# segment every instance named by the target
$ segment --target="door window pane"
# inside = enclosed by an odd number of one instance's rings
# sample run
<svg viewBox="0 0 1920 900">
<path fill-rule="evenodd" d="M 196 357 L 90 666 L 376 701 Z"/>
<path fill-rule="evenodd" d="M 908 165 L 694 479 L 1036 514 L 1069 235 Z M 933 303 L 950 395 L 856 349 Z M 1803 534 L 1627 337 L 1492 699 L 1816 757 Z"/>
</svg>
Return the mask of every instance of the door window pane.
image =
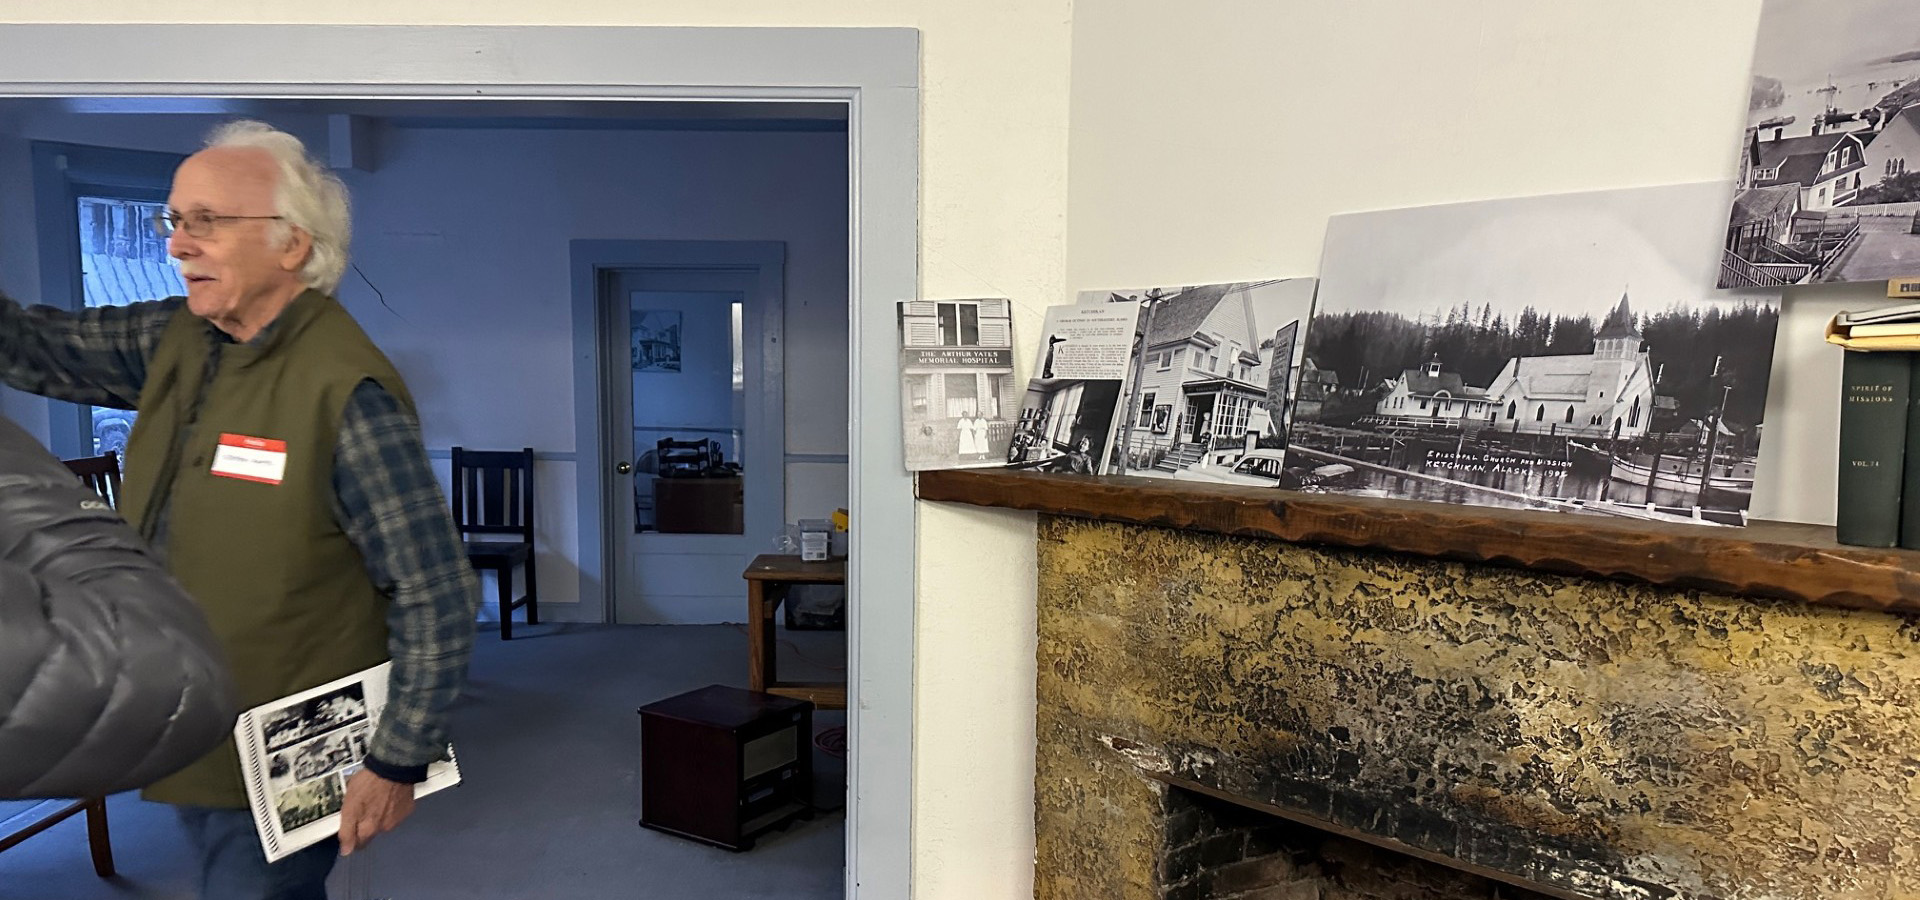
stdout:
<svg viewBox="0 0 1920 900">
<path fill-rule="evenodd" d="M 736 294 L 635 292 L 629 295 L 630 338 L 633 351 L 632 396 L 633 447 L 640 460 L 634 479 L 635 533 L 736 534 L 744 533 L 744 363 L 741 307 Z"/>
</svg>

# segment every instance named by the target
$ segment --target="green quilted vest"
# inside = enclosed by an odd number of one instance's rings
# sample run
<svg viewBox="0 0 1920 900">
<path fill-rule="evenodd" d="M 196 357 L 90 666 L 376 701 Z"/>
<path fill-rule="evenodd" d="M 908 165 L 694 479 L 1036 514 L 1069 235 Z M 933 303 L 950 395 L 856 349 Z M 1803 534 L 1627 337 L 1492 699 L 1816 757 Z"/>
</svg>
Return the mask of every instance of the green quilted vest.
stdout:
<svg viewBox="0 0 1920 900">
<path fill-rule="evenodd" d="M 228 343 L 220 349 L 217 374 L 206 381 L 213 327 L 184 308 L 170 320 L 151 363 L 127 449 L 123 513 L 152 542 L 164 508 L 167 567 L 204 609 L 232 664 L 245 709 L 387 660 L 386 598 L 369 579 L 363 559 L 334 519 L 332 482 L 338 430 L 349 399 L 358 382 L 371 377 L 412 410 L 412 400 L 391 364 L 333 298 L 308 290 L 288 306 L 259 346 Z M 230 737 L 225 745 L 143 792 L 147 799 L 179 805 L 244 808 L 246 802 L 236 747 Z M 284 446 L 284 468 L 275 465 L 274 449 Z"/>
</svg>

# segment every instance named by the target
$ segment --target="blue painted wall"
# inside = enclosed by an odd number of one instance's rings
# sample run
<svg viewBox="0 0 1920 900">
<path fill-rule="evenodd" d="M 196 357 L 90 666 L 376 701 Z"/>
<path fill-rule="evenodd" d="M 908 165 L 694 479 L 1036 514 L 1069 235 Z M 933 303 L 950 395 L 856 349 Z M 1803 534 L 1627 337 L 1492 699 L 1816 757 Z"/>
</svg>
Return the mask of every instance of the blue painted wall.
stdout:
<svg viewBox="0 0 1920 900">
<path fill-rule="evenodd" d="M 374 132 L 372 171 L 342 172 L 354 198 L 354 259 L 366 278 L 350 270 L 339 295 L 407 378 L 420 403 L 428 448 L 533 446 L 545 456 L 539 475 L 543 616 L 550 598 L 557 618 L 597 620 L 599 609 L 566 609 L 577 596 L 573 397 L 568 242 L 576 238 L 678 240 L 770 240 L 786 242 L 786 452 L 787 507 L 789 517 L 819 516 L 847 503 L 847 161 L 843 134 L 381 127 Z M 32 138 L 189 153 L 215 119 L 206 116 L 21 113 L 0 109 L 0 292 L 33 299 L 39 288 L 27 144 Z M 33 397 L 0 395 L 0 407 L 45 435 L 45 404 Z M 321 149 L 326 146 L 326 121 L 313 115 L 272 118 Z"/>
</svg>

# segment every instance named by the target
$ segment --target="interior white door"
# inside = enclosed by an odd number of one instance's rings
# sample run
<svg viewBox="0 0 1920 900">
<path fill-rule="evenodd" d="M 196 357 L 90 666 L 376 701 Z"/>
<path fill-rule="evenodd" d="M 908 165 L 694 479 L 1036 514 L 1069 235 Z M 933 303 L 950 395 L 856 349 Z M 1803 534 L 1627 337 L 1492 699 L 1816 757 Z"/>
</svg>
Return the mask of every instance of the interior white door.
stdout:
<svg viewBox="0 0 1920 900">
<path fill-rule="evenodd" d="M 750 271 L 621 268 L 607 273 L 602 300 L 607 333 L 603 351 L 612 412 L 608 461 L 613 466 L 615 534 L 620 535 L 614 618 L 620 624 L 743 622 L 745 618 L 742 571 L 754 556 L 770 549 L 784 522 L 784 442 L 767 413 L 783 401 L 765 355 L 778 349 Z"/>
</svg>

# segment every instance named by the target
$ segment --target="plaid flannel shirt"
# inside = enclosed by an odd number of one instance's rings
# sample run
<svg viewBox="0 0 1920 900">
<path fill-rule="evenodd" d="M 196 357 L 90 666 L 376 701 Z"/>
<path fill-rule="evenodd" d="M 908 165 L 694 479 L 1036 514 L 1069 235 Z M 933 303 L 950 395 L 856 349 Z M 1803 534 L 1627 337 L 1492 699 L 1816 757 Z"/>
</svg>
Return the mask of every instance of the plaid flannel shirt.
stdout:
<svg viewBox="0 0 1920 900">
<path fill-rule="evenodd" d="M 440 756 L 448 738 L 448 710 L 462 686 L 474 639 L 478 584 L 425 451 L 418 424 L 391 393 L 370 380 L 358 385 L 346 410 L 335 449 L 334 516 L 365 561 L 369 578 L 389 599 L 390 698 L 369 750 L 368 768 L 393 781 L 423 781 L 426 765 Z M 0 296 L 0 381 L 22 390 L 70 402 L 135 410 L 148 366 L 168 321 L 185 306 L 179 299 L 70 312 L 43 306 L 26 307 Z"/>
</svg>

